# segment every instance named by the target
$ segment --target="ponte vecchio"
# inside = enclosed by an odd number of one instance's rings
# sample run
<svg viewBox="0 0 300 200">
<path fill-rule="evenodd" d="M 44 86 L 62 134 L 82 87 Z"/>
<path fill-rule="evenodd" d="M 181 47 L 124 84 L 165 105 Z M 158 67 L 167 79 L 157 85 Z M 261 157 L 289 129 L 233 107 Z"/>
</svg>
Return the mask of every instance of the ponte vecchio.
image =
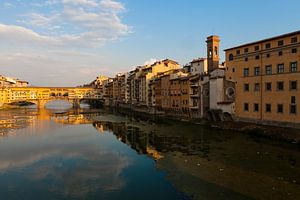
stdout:
<svg viewBox="0 0 300 200">
<path fill-rule="evenodd" d="M 72 103 L 73 107 L 79 107 L 82 100 L 101 100 L 103 96 L 97 89 L 90 87 L 2 87 L 0 90 L 0 107 L 9 104 L 20 102 L 28 102 L 36 104 L 39 109 L 45 107 L 45 104 L 51 101 L 56 100 L 64 100 Z"/>
</svg>

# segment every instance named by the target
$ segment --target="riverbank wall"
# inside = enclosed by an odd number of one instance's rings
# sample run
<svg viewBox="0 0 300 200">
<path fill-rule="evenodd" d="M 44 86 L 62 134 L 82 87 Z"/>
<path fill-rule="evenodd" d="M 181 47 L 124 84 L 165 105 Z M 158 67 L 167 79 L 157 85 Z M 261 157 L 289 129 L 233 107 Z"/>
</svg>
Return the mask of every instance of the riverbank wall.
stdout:
<svg viewBox="0 0 300 200">
<path fill-rule="evenodd" d="M 204 118 L 200 119 L 194 118 L 189 118 L 188 116 L 184 116 L 175 113 L 169 112 L 158 111 L 152 108 L 140 107 L 133 106 L 129 105 L 120 105 L 116 106 L 105 106 L 106 109 L 109 109 L 114 112 L 148 121 L 159 122 L 169 121 L 171 120 L 176 122 L 177 121 L 196 124 L 206 126 L 217 129 L 233 131 L 248 134 L 255 137 L 264 138 L 292 143 L 300 145 L 300 126 L 291 127 L 287 125 L 285 126 L 279 124 L 267 123 L 259 123 L 233 118 L 233 120 L 221 121 L 212 121 Z"/>
</svg>

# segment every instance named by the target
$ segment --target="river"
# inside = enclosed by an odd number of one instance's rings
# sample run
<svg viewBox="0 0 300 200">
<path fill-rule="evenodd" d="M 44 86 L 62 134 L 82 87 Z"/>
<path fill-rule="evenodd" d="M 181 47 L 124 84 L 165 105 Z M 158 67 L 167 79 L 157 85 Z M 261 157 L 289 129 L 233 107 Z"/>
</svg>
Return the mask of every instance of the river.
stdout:
<svg viewBox="0 0 300 200">
<path fill-rule="evenodd" d="M 269 140 L 235 132 L 208 128 L 203 126 L 165 120 L 156 122 L 145 121 L 129 116 L 124 116 L 100 110 L 95 110 L 85 107 L 78 110 L 62 108 L 53 108 L 45 109 L 27 108 L 0 110 L 0 199 L 126 199 L 239 199 L 298 199 L 300 195 L 300 149 L 298 145 Z"/>
</svg>

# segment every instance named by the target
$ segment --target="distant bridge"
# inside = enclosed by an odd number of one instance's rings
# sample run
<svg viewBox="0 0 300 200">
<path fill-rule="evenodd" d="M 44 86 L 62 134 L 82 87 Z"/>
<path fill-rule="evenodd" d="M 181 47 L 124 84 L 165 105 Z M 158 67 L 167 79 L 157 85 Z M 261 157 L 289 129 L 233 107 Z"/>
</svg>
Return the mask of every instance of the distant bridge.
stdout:
<svg viewBox="0 0 300 200">
<path fill-rule="evenodd" d="M 0 88 L 0 104 L 9 104 L 19 102 L 30 102 L 36 104 L 39 109 L 45 107 L 45 104 L 51 101 L 56 100 L 64 100 L 70 102 L 75 108 L 80 107 L 80 102 L 83 100 L 96 100 L 103 101 L 103 95 L 98 90 L 94 88 L 82 87 L 9 87 L 5 88 Z"/>
</svg>

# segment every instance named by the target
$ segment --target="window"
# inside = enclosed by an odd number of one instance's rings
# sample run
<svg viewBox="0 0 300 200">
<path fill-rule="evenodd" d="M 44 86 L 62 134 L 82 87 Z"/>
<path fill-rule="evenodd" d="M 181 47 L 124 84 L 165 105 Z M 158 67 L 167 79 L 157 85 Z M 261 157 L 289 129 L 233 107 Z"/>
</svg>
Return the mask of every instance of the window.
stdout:
<svg viewBox="0 0 300 200">
<path fill-rule="evenodd" d="M 291 96 L 291 104 L 296 104 L 296 97 L 295 96 Z"/>
<path fill-rule="evenodd" d="M 277 91 L 283 91 L 284 89 L 284 82 L 282 81 L 278 81 L 277 84 Z"/>
<path fill-rule="evenodd" d="M 270 56 L 269 52 L 266 56 L 268 59 Z"/>
<path fill-rule="evenodd" d="M 232 61 L 233 59 L 233 54 L 229 54 L 229 61 Z"/>
<path fill-rule="evenodd" d="M 216 57 L 218 54 L 218 47 L 214 47 L 214 52 Z"/>
<path fill-rule="evenodd" d="M 266 104 L 266 108 L 265 106 L 266 112 L 271 112 L 271 104 Z"/>
<path fill-rule="evenodd" d="M 270 43 L 266 43 L 268 44 L 265 44 L 265 47 L 266 49 L 271 48 L 271 44 Z"/>
<path fill-rule="evenodd" d="M 261 57 L 258 55 L 256 55 L 255 58 L 257 60 Z"/>
<path fill-rule="evenodd" d="M 283 113 L 283 104 L 277 104 L 277 113 Z"/>
<path fill-rule="evenodd" d="M 249 68 L 244 68 L 244 74 L 245 78 L 247 76 L 249 76 Z"/>
<path fill-rule="evenodd" d="M 291 39 L 291 43 L 297 43 L 297 37 L 292 37 Z"/>
<path fill-rule="evenodd" d="M 296 114 L 297 108 L 297 106 L 295 105 L 290 105 L 290 113 L 292 114 Z"/>
<path fill-rule="evenodd" d="M 254 91 L 260 91 L 260 84 L 259 83 L 255 83 L 254 86 Z"/>
<path fill-rule="evenodd" d="M 284 73 L 284 64 L 278 64 L 277 67 L 277 73 Z"/>
<path fill-rule="evenodd" d="M 244 111 L 247 112 L 249 111 L 249 104 L 248 103 L 244 103 Z"/>
<path fill-rule="evenodd" d="M 249 91 L 249 84 L 244 84 L 244 91 L 247 92 Z"/>
<path fill-rule="evenodd" d="M 255 51 L 258 51 L 259 50 L 259 46 L 255 46 Z"/>
<path fill-rule="evenodd" d="M 266 71 L 265 69 L 266 72 L 266 75 L 271 75 L 272 73 L 272 65 L 269 65 L 265 66 Z"/>
<path fill-rule="evenodd" d="M 236 50 L 236 54 L 239 55 L 240 55 L 240 50 Z"/>
<path fill-rule="evenodd" d="M 253 112 L 254 111 L 255 112 L 259 112 L 259 104 L 255 103 L 254 106 Z"/>
<path fill-rule="evenodd" d="M 272 89 L 272 83 L 271 82 L 267 82 L 266 85 L 266 91 L 271 91 Z"/>
<path fill-rule="evenodd" d="M 283 46 L 284 45 L 284 41 L 283 40 L 279 40 L 281 41 L 278 41 L 278 46 Z"/>
<path fill-rule="evenodd" d="M 282 56 L 283 52 L 281 51 L 279 51 L 278 54 L 280 56 Z"/>
<path fill-rule="evenodd" d="M 260 67 L 255 67 L 254 70 L 254 74 L 255 76 L 259 76 L 260 74 Z"/>
<path fill-rule="evenodd" d="M 290 81 L 290 90 L 297 90 L 297 81 L 296 80 L 294 81 Z"/>
<path fill-rule="evenodd" d="M 290 65 L 290 71 L 293 72 L 297 72 L 297 62 L 291 62 Z"/>
<path fill-rule="evenodd" d="M 292 114 L 296 114 L 297 109 L 296 104 L 296 97 L 294 96 L 291 97 L 290 112 Z"/>
<path fill-rule="evenodd" d="M 297 53 L 297 48 L 293 48 L 292 51 L 292 53 Z"/>
<path fill-rule="evenodd" d="M 248 61 L 248 57 L 245 57 L 245 61 L 247 62 Z"/>
<path fill-rule="evenodd" d="M 244 53 L 248 53 L 248 48 L 245 48 L 244 51 Z"/>
<path fill-rule="evenodd" d="M 235 68 L 232 68 L 232 72 L 234 73 L 235 72 Z"/>
</svg>

